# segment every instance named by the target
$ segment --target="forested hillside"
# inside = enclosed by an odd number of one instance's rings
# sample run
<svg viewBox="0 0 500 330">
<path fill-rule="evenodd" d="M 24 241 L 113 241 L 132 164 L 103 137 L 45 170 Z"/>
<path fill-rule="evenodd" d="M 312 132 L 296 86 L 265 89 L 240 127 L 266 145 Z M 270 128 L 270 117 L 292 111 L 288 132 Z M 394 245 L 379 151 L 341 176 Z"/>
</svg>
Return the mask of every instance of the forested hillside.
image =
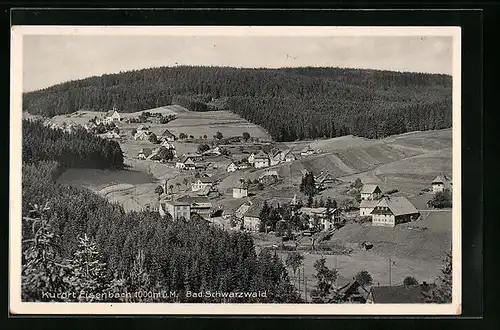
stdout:
<svg viewBox="0 0 500 330">
<path fill-rule="evenodd" d="M 52 129 L 43 125 L 41 121 L 23 120 L 22 132 L 23 134 L 23 161 L 27 163 L 32 163 L 40 161 L 56 161 L 66 167 L 76 167 L 105 169 L 110 168 L 123 168 L 123 154 L 120 146 L 118 142 L 110 140 L 106 140 L 89 133 L 83 129 L 71 133 L 65 132 L 59 129 Z"/>
<path fill-rule="evenodd" d="M 228 292 L 267 292 L 266 297 L 251 297 L 226 299 L 225 302 L 298 302 L 299 298 L 294 287 L 290 284 L 286 269 L 279 258 L 266 251 L 257 254 L 251 236 L 243 233 L 230 233 L 211 226 L 202 217 L 194 217 L 187 221 L 173 221 L 169 218 L 162 218 L 155 212 L 135 212 L 125 213 L 121 206 L 113 204 L 85 189 L 66 186 L 55 182 L 50 175 L 56 166 L 56 162 L 38 162 L 23 165 L 22 189 L 23 231 L 23 255 L 22 292 L 24 301 L 89 301 L 90 298 L 60 297 L 42 297 L 41 292 L 79 292 L 83 290 L 90 294 L 99 294 L 108 290 L 115 292 L 142 292 L 177 291 L 180 297 L 158 298 L 141 297 L 117 301 L 198 302 L 223 302 L 224 298 L 185 298 L 184 291 L 198 292 L 206 290 Z M 115 301 L 103 298 L 92 301 Z M 49 206 L 47 211 L 41 210 L 43 205 Z"/>
<path fill-rule="evenodd" d="M 132 71 L 69 82 L 25 94 L 22 108 L 30 113 L 51 116 L 83 110 L 107 111 L 115 105 L 121 112 L 134 112 L 174 103 L 185 106 L 195 111 L 221 109 L 233 111 L 248 120 L 265 128 L 274 139 L 281 141 L 339 136 L 349 134 L 371 138 L 377 138 L 409 131 L 449 128 L 452 124 L 451 87 L 451 76 L 442 75 L 353 69 L 325 68 L 245 69 L 222 67 L 185 67 L 165 67 Z"/>
</svg>

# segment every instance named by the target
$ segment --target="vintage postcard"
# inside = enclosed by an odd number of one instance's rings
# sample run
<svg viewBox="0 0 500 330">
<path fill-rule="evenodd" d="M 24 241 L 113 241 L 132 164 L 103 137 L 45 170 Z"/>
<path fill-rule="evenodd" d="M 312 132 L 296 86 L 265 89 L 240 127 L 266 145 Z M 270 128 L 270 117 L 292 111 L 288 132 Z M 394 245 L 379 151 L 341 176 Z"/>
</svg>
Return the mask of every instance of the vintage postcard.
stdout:
<svg viewBox="0 0 500 330">
<path fill-rule="evenodd" d="M 115 314 L 362 315 L 459 315 L 461 311 L 461 56 L 460 27 L 390 27 L 94 26 L 13 26 L 11 67 L 10 214 L 10 311 L 15 314 Z"/>
</svg>

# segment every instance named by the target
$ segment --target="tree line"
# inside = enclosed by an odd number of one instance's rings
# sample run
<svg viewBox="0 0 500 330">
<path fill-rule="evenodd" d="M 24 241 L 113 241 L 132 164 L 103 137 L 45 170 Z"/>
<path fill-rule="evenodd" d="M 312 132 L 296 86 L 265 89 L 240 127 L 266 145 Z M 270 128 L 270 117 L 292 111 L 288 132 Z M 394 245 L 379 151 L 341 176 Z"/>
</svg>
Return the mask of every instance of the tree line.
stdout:
<svg viewBox="0 0 500 330">
<path fill-rule="evenodd" d="M 35 163 L 39 161 L 56 161 L 64 167 L 72 167 L 95 168 L 105 169 L 110 168 L 123 168 L 123 154 L 118 142 L 97 137 L 83 129 L 76 129 L 73 133 L 66 132 L 61 129 L 53 129 L 44 125 L 41 121 L 22 120 L 22 129 L 23 141 L 22 145 L 23 151 L 23 162 L 28 163 Z"/>
<path fill-rule="evenodd" d="M 119 293 L 174 291 L 178 292 L 178 297 L 137 297 L 121 296 L 115 301 L 195 302 L 300 302 L 298 294 L 289 280 L 286 269 L 279 257 L 266 250 L 257 254 L 251 235 L 244 233 L 229 233 L 213 226 L 197 215 L 187 220 L 172 221 L 170 217 L 161 218 L 157 212 L 144 211 L 125 213 L 123 208 L 85 189 L 67 186 L 55 182 L 51 174 L 57 166 L 56 162 L 42 161 L 23 165 L 22 213 L 24 217 L 22 229 L 23 249 L 22 295 L 24 301 L 97 301 L 96 294 L 104 292 Z M 188 292 L 209 291 L 267 292 L 265 297 L 201 298 L 189 298 L 184 294 Z M 71 292 L 81 289 L 90 293 L 83 297 L 42 296 L 42 292 Z M 104 301 L 114 301 L 108 297 Z"/>
<path fill-rule="evenodd" d="M 378 138 L 410 131 L 448 128 L 452 125 L 451 88 L 451 77 L 446 75 L 354 69 L 328 68 L 243 69 L 224 67 L 206 67 L 183 66 L 179 67 L 166 67 L 138 70 L 68 82 L 23 95 L 23 109 L 29 113 L 50 116 L 69 113 L 79 110 L 106 111 L 116 105 L 120 112 L 134 112 L 175 103 L 194 111 L 230 110 L 248 120 L 265 128 L 275 140 L 282 141 L 336 137 L 350 134 L 370 138 Z"/>
</svg>

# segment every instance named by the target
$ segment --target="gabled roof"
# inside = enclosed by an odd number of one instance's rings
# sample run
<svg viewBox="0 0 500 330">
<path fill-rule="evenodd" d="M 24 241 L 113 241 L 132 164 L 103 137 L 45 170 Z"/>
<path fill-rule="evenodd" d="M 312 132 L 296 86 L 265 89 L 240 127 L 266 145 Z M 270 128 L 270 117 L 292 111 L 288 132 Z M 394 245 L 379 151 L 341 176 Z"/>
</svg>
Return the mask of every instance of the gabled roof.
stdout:
<svg viewBox="0 0 500 330">
<path fill-rule="evenodd" d="M 260 213 L 262 209 L 262 205 L 258 204 L 255 204 L 250 207 L 244 214 L 244 217 L 249 217 L 260 218 Z"/>
<path fill-rule="evenodd" d="M 199 177 L 201 178 L 197 179 L 203 183 L 213 183 L 217 180 L 213 177 Z"/>
<path fill-rule="evenodd" d="M 163 133 L 162 136 L 171 137 L 175 137 L 175 135 L 171 133 L 167 128 Z"/>
<path fill-rule="evenodd" d="M 370 293 L 365 287 L 358 282 L 358 281 L 354 280 L 354 281 L 347 284 L 343 286 L 338 289 L 338 292 L 344 295 L 349 296 L 357 295 L 361 296 L 365 299 L 367 299 Z"/>
<path fill-rule="evenodd" d="M 146 125 L 145 125 L 142 124 L 138 126 L 137 131 L 144 130 L 149 130 L 149 127 Z"/>
<path fill-rule="evenodd" d="M 189 157 L 185 155 L 184 155 L 177 161 L 180 163 L 190 164 L 194 164 L 194 161 Z"/>
<path fill-rule="evenodd" d="M 407 198 L 403 197 L 383 197 L 375 207 L 388 207 L 392 213 L 396 216 L 408 214 L 412 214 L 419 213 L 415 207 L 411 203 Z M 372 213 L 376 211 L 374 210 Z"/>
<path fill-rule="evenodd" d="M 444 175 L 438 175 L 432 182 L 432 184 L 436 184 L 440 183 L 451 182 L 452 180 L 448 176 Z"/>
<path fill-rule="evenodd" d="M 379 186 L 375 184 L 364 184 L 362 188 L 361 193 L 370 193 L 381 192 L 381 190 Z"/>
<path fill-rule="evenodd" d="M 310 145 L 308 145 L 304 147 L 301 151 L 302 152 L 314 151 Z"/>
<path fill-rule="evenodd" d="M 362 200 L 359 207 L 362 208 L 373 208 L 381 201 L 377 200 Z"/>
<path fill-rule="evenodd" d="M 260 150 L 255 156 L 254 158 L 257 159 L 268 159 L 268 155 L 262 150 Z"/>
<path fill-rule="evenodd" d="M 279 177 L 278 172 L 275 170 L 271 170 L 267 171 L 260 175 L 259 178 L 260 179 L 267 176 L 275 176 Z"/>
<path fill-rule="evenodd" d="M 413 286 L 376 286 L 371 288 L 372 299 L 374 303 L 389 303 L 393 304 L 402 303 L 424 303 L 424 299 L 422 294 L 425 290 L 423 285 L 415 285 Z"/>
<path fill-rule="evenodd" d="M 235 216 L 238 218 L 242 218 L 250 208 L 252 206 L 247 203 L 243 203 L 245 204 L 240 205 L 236 211 L 235 212 Z"/>
</svg>

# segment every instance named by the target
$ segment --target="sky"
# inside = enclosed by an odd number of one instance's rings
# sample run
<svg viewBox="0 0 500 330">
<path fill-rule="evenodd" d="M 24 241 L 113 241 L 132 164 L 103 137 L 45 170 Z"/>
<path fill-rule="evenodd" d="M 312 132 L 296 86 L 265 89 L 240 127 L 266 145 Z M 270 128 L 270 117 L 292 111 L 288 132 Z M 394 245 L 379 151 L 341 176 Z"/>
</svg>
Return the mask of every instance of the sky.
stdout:
<svg viewBox="0 0 500 330">
<path fill-rule="evenodd" d="M 271 68 L 304 66 L 358 68 L 418 72 L 452 74 L 452 37 L 440 36 L 171 36 L 144 36 L 62 35 L 24 35 L 23 40 L 23 91 L 32 91 L 67 81 L 98 75 L 151 67 L 187 65 L 226 66 L 251 68 L 266 67 Z"/>
</svg>

